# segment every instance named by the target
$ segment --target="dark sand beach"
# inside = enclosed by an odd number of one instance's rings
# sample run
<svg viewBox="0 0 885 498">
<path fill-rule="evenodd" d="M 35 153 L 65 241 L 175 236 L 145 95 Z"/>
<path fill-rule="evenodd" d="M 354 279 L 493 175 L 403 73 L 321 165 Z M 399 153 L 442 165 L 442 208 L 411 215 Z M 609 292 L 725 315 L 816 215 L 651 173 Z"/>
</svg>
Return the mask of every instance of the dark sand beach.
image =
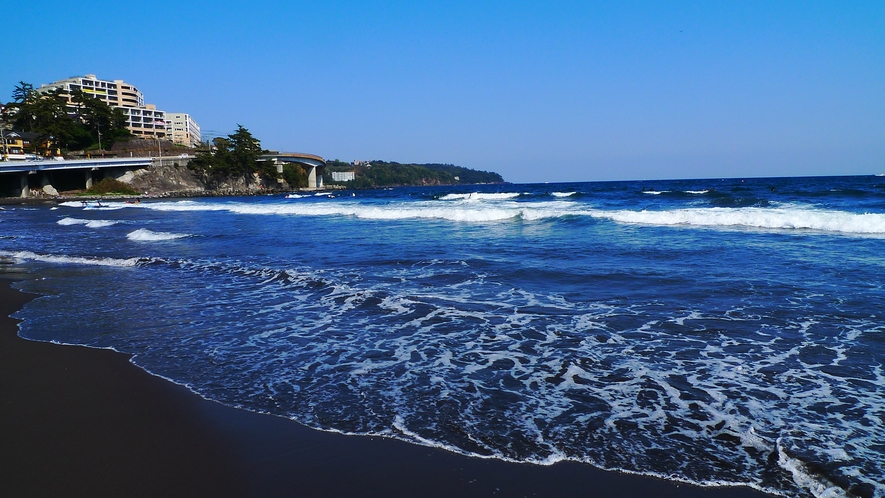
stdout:
<svg viewBox="0 0 885 498">
<path fill-rule="evenodd" d="M 545 467 L 465 457 L 444 451 L 382 438 L 356 437 L 315 431 L 285 419 L 242 411 L 204 400 L 186 389 L 151 375 L 132 365 L 128 356 L 116 352 L 27 341 L 17 337 L 17 321 L 7 317 L 33 297 L 10 289 L 10 279 L 0 280 L 0 493 L 4 496 L 305 496 L 377 496 L 396 497 L 429 496 L 478 496 L 620 497 L 627 496 L 740 498 L 768 496 L 746 488 L 703 488 L 656 479 L 602 471 L 583 464 L 563 463 Z"/>
</svg>

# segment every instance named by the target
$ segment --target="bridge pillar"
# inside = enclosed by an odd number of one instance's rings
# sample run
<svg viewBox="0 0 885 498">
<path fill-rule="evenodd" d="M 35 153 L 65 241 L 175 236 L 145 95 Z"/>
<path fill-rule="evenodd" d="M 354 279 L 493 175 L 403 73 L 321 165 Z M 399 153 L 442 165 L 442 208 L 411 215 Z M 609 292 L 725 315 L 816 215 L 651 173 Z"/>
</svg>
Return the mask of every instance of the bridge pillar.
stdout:
<svg viewBox="0 0 885 498">
<path fill-rule="evenodd" d="M 308 188 L 313 188 L 313 189 L 317 188 L 316 167 L 314 166 L 309 166 L 308 177 Z"/>
<path fill-rule="evenodd" d="M 285 181 L 283 177 L 284 167 L 284 163 L 276 159 L 273 160 L 278 175 L 277 182 L 281 187 Z"/>
<path fill-rule="evenodd" d="M 85 177 L 86 189 L 88 189 L 92 188 L 93 184 L 93 178 L 92 171 L 90 170 L 86 170 L 85 173 Z"/>
<path fill-rule="evenodd" d="M 28 178 L 29 174 L 27 172 L 20 174 L 20 181 L 21 191 L 20 198 L 28 198 L 30 191 L 29 187 Z"/>
</svg>

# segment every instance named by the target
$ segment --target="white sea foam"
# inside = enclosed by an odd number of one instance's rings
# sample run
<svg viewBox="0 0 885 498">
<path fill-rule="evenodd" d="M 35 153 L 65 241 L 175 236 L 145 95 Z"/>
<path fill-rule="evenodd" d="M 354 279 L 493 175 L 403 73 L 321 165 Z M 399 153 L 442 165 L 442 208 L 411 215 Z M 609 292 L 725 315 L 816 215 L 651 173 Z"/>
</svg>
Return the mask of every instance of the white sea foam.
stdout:
<svg viewBox="0 0 885 498">
<path fill-rule="evenodd" d="M 100 201 L 68 201 L 59 204 L 59 206 L 81 208 L 85 210 L 98 210 L 109 211 L 123 209 L 129 206 L 129 205 L 123 202 L 106 202 L 99 204 Z"/>
<path fill-rule="evenodd" d="M 147 209 L 159 211 L 179 212 L 196 211 L 222 211 L 229 210 L 230 203 L 208 202 L 200 202 L 189 200 L 175 201 L 155 202 L 125 205 L 126 207 Z"/>
<path fill-rule="evenodd" d="M 450 200 L 473 201 L 495 201 L 506 200 L 518 197 L 520 193 L 486 193 L 475 192 L 469 193 L 448 194 L 440 197 L 440 200 Z"/>
<path fill-rule="evenodd" d="M 507 200 L 520 194 L 507 193 L 503 194 L 481 194 L 480 199 L 496 199 L 496 202 L 477 202 L 467 201 L 472 194 L 449 194 L 441 199 L 466 201 L 453 203 L 429 201 L 376 204 L 363 203 L 355 200 L 344 200 L 326 203 L 296 203 L 283 201 L 274 203 L 210 202 L 179 201 L 175 202 L 145 203 L 139 207 L 163 211 L 224 211 L 247 215 L 349 216 L 374 220 L 437 219 L 467 222 L 496 222 L 508 220 L 540 220 L 567 217 L 588 217 L 621 223 L 663 226 L 746 228 L 781 230 L 808 230 L 847 234 L 885 234 L 885 213 L 856 213 L 787 204 L 775 207 L 715 208 L 692 208 L 651 211 L 593 209 L 584 204 L 568 200 L 539 202 L 518 202 Z"/>
<path fill-rule="evenodd" d="M 433 219 L 441 219 L 453 221 L 482 222 L 506 220 L 519 217 L 523 211 L 516 207 L 491 205 L 468 209 L 459 209 L 432 203 L 399 204 L 379 206 L 348 202 L 350 203 L 318 204 L 294 204 L 282 205 L 278 204 L 268 205 L 241 204 L 229 206 L 229 210 L 234 213 L 255 215 L 260 214 L 314 216 L 352 216 L 356 218 L 378 220 Z"/>
<path fill-rule="evenodd" d="M 787 471 L 791 474 L 795 483 L 801 488 L 807 490 L 817 498 L 847 498 L 849 495 L 846 491 L 824 478 L 813 474 L 801 460 L 791 457 L 785 451 L 780 438 L 777 442 L 778 458 L 778 465 Z"/>
<path fill-rule="evenodd" d="M 36 261 L 63 264 L 72 264 L 98 266 L 133 267 L 138 263 L 139 259 L 135 258 L 122 259 L 114 258 L 83 257 L 51 254 L 41 254 L 28 251 L 19 251 L 15 252 L 7 251 L 0 251 L 0 256 L 10 257 L 15 259 Z"/>
<path fill-rule="evenodd" d="M 617 222 L 665 226 L 683 225 L 688 226 L 719 227 L 740 227 L 769 229 L 808 230 L 855 234 L 885 234 L 885 214 L 877 213 L 854 213 L 842 211 L 795 207 L 763 208 L 748 207 L 735 209 L 727 208 L 703 208 L 657 211 L 632 211 L 628 210 L 608 211 L 595 210 L 587 213 L 594 217 L 610 219 Z"/>
<path fill-rule="evenodd" d="M 146 229 L 138 229 L 128 234 L 127 237 L 129 240 L 141 242 L 166 241 L 189 237 L 189 234 L 180 234 L 165 232 L 156 232 Z"/>
<path fill-rule="evenodd" d="M 75 225 L 83 225 L 89 228 L 98 228 L 110 226 L 121 222 L 117 220 L 90 220 L 67 217 L 56 221 L 60 225 L 66 226 Z"/>
<path fill-rule="evenodd" d="M 550 194 L 555 197 L 568 197 L 572 196 L 576 194 L 576 192 L 554 192 Z"/>
</svg>

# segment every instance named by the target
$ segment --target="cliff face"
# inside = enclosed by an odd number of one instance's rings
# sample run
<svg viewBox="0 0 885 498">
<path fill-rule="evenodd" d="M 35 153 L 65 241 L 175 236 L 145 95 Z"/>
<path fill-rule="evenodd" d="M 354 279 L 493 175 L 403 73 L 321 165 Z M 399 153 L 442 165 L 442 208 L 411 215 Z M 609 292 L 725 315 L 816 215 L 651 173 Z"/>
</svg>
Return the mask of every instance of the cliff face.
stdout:
<svg viewBox="0 0 885 498">
<path fill-rule="evenodd" d="M 257 193 L 267 189 L 279 188 L 279 185 L 265 185 L 257 175 L 248 183 L 244 177 L 234 177 L 222 180 L 212 180 L 206 176 L 190 169 L 186 165 L 174 163 L 126 172 L 117 179 L 148 195 L 153 196 L 175 194 L 209 195 L 242 194 L 248 194 Z"/>
<path fill-rule="evenodd" d="M 130 185 L 136 189 L 150 195 L 160 195 L 170 193 L 179 193 L 184 192 L 197 193 L 206 192 L 206 185 L 202 178 L 184 165 L 172 164 L 130 171 L 117 178 L 119 180 Z"/>
</svg>

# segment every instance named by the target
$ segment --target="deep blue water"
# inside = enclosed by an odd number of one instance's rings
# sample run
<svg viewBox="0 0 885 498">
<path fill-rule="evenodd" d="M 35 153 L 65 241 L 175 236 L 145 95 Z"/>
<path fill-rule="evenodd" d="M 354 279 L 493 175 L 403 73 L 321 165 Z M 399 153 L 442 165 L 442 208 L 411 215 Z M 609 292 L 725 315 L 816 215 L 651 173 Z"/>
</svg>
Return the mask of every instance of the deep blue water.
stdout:
<svg viewBox="0 0 885 498">
<path fill-rule="evenodd" d="M 409 188 L 314 195 L 151 201 L 98 208 L 74 202 L 55 207 L 19 206 L 0 211 L 0 252 L 40 276 L 18 286 L 43 295 L 20 312 L 22 336 L 33 339 L 109 348 L 134 354 L 137 365 L 229 405 L 286 416 L 312 427 L 348 433 L 382 435 L 479 456 L 547 464 L 568 458 L 601 467 L 711 485 L 742 484 L 789 496 L 885 496 L 885 177 L 853 177 L 664 181 Z"/>
</svg>

